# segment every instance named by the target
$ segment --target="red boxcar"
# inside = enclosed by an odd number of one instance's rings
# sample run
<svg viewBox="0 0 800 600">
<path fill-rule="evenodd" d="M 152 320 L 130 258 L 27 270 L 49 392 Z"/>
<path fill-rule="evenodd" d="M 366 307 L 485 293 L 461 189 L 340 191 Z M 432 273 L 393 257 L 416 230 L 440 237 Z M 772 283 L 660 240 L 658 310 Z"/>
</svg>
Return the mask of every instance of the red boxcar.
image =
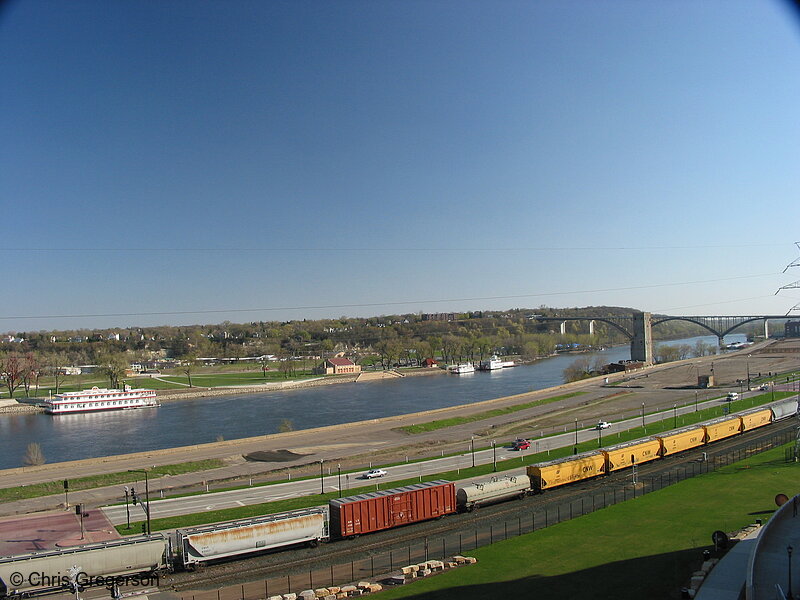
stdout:
<svg viewBox="0 0 800 600">
<path fill-rule="evenodd" d="M 368 493 L 339 499 L 330 499 L 330 533 L 332 537 L 342 538 L 391 528 L 402 525 L 435 518 L 456 512 L 455 486 L 453 482 L 438 480 L 388 490 Z"/>
</svg>

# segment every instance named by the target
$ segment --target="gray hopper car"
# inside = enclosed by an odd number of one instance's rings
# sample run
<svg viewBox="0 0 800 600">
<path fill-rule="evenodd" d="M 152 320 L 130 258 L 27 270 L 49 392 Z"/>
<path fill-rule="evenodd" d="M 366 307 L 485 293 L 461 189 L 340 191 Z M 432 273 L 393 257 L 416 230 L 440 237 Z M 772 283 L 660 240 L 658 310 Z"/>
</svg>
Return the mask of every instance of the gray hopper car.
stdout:
<svg viewBox="0 0 800 600">
<path fill-rule="evenodd" d="M 0 559 L 0 598 L 21 598 L 40 593 L 71 589 L 70 569 L 77 565 L 81 573 L 76 582 L 81 585 L 101 584 L 96 578 L 159 572 L 170 568 L 170 542 L 165 536 L 158 534 L 149 536 L 138 536 L 62 549 L 28 553 Z"/>
<path fill-rule="evenodd" d="M 521 498 L 530 492 L 530 479 L 526 476 L 511 476 L 509 477 L 494 477 L 488 481 L 469 484 L 457 490 L 456 498 L 458 509 L 462 511 L 470 511 L 479 506 L 512 498 Z"/>
<path fill-rule="evenodd" d="M 191 528 L 181 529 L 176 532 L 179 559 L 184 568 L 189 569 L 206 562 L 304 543 L 315 545 L 319 540 L 328 540 L 328 506 L 291 511 L 247 519 Z"/>
<path fill-rule="evenodd" d="M 795 416 L 798 411 L 798 400 L 794 398 L 784 400 L 775 402 L 770 404 L 769 407 L 772 411 L 773 415 L 773 422 L 784 418 L 789 418 Z"/>
</svg>

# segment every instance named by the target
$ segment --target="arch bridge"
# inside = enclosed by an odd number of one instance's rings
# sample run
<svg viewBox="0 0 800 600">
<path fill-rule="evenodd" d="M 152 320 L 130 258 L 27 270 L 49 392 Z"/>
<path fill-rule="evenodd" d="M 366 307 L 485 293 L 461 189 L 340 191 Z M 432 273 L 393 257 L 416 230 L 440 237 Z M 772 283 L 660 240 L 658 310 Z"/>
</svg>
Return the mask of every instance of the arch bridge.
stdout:
<svg viewBox="0 0 800 600">
<path fill-rule="evenodd" d="M 652 327 L 665 322 L 679 320 L 691 322 L 705 329 L 718 337 L 720 347 L 723 343 L 723 338 L 742 325 L 753 322 L 760 321 L 764 322 L 765 337 L 768 337 L 768 321 L 777 319 L 785 320 L 787 315 L 729 316 L 672 316 L 662 315 L 654 316 L 646 311 L 626 316 L 598 317 L 581 316 L 573 317 L 546 317 L 539 315 L 529 315 L 529 319 L 541 322 L 548 321 L 560 322 L 561 333 L 565 334 L 567 321 L 589 321 L 589 335 L 594 334 L 594 327 L 595 321 L 605 323 L 615 328 L 631 341 L 631 359 L 649 364 L 653 363 L 653 352 Z"/>
</svg>

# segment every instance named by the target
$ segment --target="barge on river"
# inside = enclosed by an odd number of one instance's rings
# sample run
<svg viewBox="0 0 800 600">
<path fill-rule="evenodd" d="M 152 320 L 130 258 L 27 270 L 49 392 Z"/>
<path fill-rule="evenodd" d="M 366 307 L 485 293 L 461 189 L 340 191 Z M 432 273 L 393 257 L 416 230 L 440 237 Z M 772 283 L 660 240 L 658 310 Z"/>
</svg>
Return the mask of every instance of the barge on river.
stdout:
<svg viewBox="0 0 800 600">
<path fill-rule="evenodd" d="M 156 397 L 156 391 L 147 389 L 132 389 L 127 385 L 124 390 L 114 389 L 109 389 L 94 387 L 89 390 L 61 393 L 43 402 L 43 406 L 47 414 L 66 414 L 115 410 L 125 410 L 138 408 L 159 407 Z"/>
</svg>

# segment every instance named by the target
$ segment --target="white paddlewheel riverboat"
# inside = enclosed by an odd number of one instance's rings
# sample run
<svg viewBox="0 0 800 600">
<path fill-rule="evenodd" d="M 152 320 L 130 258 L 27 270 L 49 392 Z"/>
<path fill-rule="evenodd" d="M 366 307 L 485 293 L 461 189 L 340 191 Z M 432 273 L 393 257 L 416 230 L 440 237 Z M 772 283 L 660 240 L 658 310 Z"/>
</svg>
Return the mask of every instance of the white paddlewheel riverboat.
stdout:
<svg viewBox="0 0 800 600">
<path fill-rule="evenodd" d="M 60 414 L 133 409 L 159 406 L 155 390 L 141 389 L 131 389 L 127 385 L 124 390 L 114 389 L 109 389 L 94 387 L 88 390 L 58 394 L 44 402 L 45 411 L 50 414 Z"/>
</svg>

